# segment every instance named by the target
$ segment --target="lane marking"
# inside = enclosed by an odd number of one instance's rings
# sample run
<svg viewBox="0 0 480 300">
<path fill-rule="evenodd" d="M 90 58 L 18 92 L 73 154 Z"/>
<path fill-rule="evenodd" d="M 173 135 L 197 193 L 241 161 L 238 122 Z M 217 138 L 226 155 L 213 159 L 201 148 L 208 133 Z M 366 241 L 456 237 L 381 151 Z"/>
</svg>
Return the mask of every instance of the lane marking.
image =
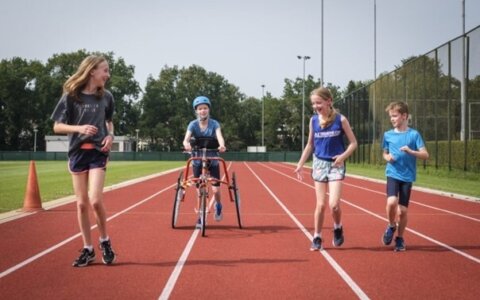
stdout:
<svg viewBox="0 0 480 300">
<path fill-rule="evenodd" d="M 190 253 L 191 249 L 192 249 L 197 238 L 199 234 L 200 230 L 194 230 L 184 250 L 179 259 L 164 288 L 161 294 L 158 299 L 168 299 L 177 281 Z"/>
<path fill-rule="evenodd" d="M 463 218 L 471 220 L 476 222 L 480 222 L 480 219 L 472 217 L 462 214 L 458 213 L 448 210 L 432 206 L 418 202 L 419 201 L 410 200 L 410 203 L 412 203 L 429 208 L 431 209 L 440 211 L 457 216 Z M 360 189 L 378 194 L 385 196 L 385 192 L 381 192 L 376 190 L 374 190 L 360 186 L 344 182 L 344 185 L 346 185 Z M 430 192 L 423 191 L 421 192 L 428 193 Z M 358 176 L 357 179 L 361 179 Z M 435 193 L 431 193 L 429 194 L 434 194 L 435 196 Z M 458 200 L 462 200 L 464 199 L 460 199 Z M 470 203 L 474 203 L 476 202 L 472 202 Z M 292 168 L 287 168 L 290 169 Z M 446 195 L 441 195 L 444 196 Z"/>
<path fill-rule="evenodd" d="M 363 291 L 343 269 L 328 253 L 326 250 L 322 249 L 320 253 L 334 269 L 360 299 L 370 299 Z M 297 226 L 307 237 L 310 242 L 314 238 L 303 225 L 289 210 L 283 203 L 268 187 L 252 169 L 244 162 L 245 165 L 275 200 L 277 203 L 286 213 L 293 221 Z"/>
<path fill-rule="evenodd" d="M 11 267 L 0 273 L 0 279 L 18 270 L 23 267 L 44 256 L 66 244 L 71 241 L 81 236 L 81 232 L 76 234 L 49 248 L 45 250 L 40 252 L 33 256 Z M 106 219 L 107 223 L 108 222 L 117 217 L 142 204 L 148 201 L 162 193 L 170 189 L 176 185 L 175 183 L 146 198 L 123 210 L 113 215 Z M 93 230 L 98 226 L 93 224 L 90 229 Z"/>
<path fill-rule="evenodd" d="M 200 228 L 195 228 L 187 244 L 171 274 L 163 290 L 158 299 L 168 299 L 176 284 L 185 264 L 190 253 L 201 230 Z M 232 164 L 231 161 L 227 167 L 227 173 Z M 214 195 L 211 196 L 210 202 L 214 200 Z M 223 181 L 226 175 L 224 174 L 221 180 Z"/>
<path fill-rule="evenodd" d="M 468 259 L 480 264 L 480 259 L 446 244 L 414 230 L 407 227 L 406 230 L 433 243 L 438 245 L 447 249 Z M 375 213 L 361 207 L 346 200 L 342 198 L 340 199 L 347 204 L 360 210 L 366 213 L 376 217 L 387 222 L 389 221 L 387 219 Z M 305 185 L 314 190 L 314 187 L 311 185 L 301 181 L 294 177 L 281 172 L 266 165 L 262 163 L 259 163 L 263 166 L 276 172 L 281 175 Z"/>
</svg>

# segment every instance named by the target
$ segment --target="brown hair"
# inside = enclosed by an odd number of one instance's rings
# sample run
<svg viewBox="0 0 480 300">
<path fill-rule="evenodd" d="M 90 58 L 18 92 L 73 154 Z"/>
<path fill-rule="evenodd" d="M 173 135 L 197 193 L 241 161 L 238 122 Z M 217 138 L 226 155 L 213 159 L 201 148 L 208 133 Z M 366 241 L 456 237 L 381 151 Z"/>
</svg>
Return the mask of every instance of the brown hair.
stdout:
<svg viewBox="0 0 480 300">
<path fill-rule="evenodd" d="M 331 110 L 329 114 L 325 120 L 322 119 L 320 126 L 324 128 L 332 124 L 335 119 L 338 112 L 336 110 L 333 106 L 333 98 L 331 93 L 329 89 L 325 87 L 321 87 L 314 89 L 310 94 L 310 96 L 318 96 L 323 99 L 325 100 L 329 100 L 329 98 L 332 102 L 332 105 L 330 106 Z"/>
<path fill-rule="evenodd" d="M 385 110 L 387 113 L 392 110 L 398 111 L 401 114 L 405 114 L 405 112 L 408 116 L 409 112 L 408 110 L 408 106 L 405 102 L 399 101 L 396 101 L 392 102 L 387 106 Z"/>
<path fill-rule="evenodd" d="M 90 72 L 98 67 L 98 65 L 106 61 L 106 57 L 99 55 L 90 55 L 83 60 L 75 73 L 67 79 L 63 86 L 63 93 L 68 95 L 78 100 L 80 91 L 87 85 L 90 78 Z M 102 97 L 105 91 L 103 87 L 99 87 L 96 92 L 96 97 Z"/>
</svg>

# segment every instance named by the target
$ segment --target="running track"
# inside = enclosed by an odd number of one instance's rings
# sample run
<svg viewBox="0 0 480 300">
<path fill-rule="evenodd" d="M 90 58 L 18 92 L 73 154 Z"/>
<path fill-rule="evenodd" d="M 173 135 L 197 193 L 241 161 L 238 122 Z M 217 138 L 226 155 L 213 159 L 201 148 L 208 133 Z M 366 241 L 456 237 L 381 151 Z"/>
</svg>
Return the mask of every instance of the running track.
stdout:
<svg viewBox="0 0 480 300">
<path fill-rule="evenodd" d="M 170 227 L 174 188 L 178 170 L 104 193 L 108 215 L 108 227 L 114 249 L 119 256 L 115 265 L 105 267 L 101 262 L 101 252 L 97 249 L 97 262 L 85 268 L 74 268 L 70 266 L 82 245 L 76 221 L 75 204 L 70 203 L 0 224 L 0 294 L 2 299 L 168 299 L 356 299 L 480 299 L 480 203 L 455 199 L 413 190 L 409 214 L 409 226 L 405 237 L 408 251 L 394 254 L 392 248 L 381 245 L 381 236 L 386 226 L 384 184 L 349 177 L 345 180 L 342 207 L 346 241 L 340 249 L 331 246 L 332 220 L 327 209 L 323 234 L 325 251 L 310 253 L 309 248 L 313 228 L 314 192 L 308 169 L 304 169 L 307 181 L 301 183 L 294 177 L 293 166 L 279 163 L 237 162 L 229 165 L 229 169 L 236 172 L 242 203 L 243 230 L 237 227 L 234 204 L 229 202 L 227 192 L 223 190 L 224 220 L 217 224 L 210 215 L 206 238 L 193 228 L 195 223 L 193 189 L 188 190 L 181 211 L 177 230 Z M 97 241 L 98 231 L 93 229 L 93 238 Z"/>
</svg>

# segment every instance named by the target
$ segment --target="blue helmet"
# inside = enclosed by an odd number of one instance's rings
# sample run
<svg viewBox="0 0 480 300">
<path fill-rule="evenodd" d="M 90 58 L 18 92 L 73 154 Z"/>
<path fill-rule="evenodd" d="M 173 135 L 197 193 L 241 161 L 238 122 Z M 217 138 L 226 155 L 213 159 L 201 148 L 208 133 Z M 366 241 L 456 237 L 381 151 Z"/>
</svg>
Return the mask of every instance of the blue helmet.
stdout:
<svg viewBox="0 0 480 300">
<path fill-rule="evenodd" d="M 206 104 L 210 109 L 211 105 L 210 101 L 207 97 L 203 96 L 197 96 L 193 101 L 193 109 L 195 110 L 198 105 L 202 104 Z"/>
</svg>

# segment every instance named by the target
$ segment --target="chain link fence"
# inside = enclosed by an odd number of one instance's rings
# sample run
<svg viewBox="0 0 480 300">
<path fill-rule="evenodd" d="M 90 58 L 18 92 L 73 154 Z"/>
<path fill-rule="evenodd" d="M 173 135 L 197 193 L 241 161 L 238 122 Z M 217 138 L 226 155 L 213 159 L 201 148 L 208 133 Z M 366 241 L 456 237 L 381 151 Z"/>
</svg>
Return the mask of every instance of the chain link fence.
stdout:
<svg viewBox="0 0 480 300">
<path fill-rule="evenodd" d="M 426 162 L 418 161 L 425 166 L 480 172 L 480 25 L 466 34 L 448 42 L 426 54 L 404 62 L 402 66 L 387 74 L 382 75 L 374 82 L 355 91 L 334 104 L 349 119 L 360 146 L 351 159 L 352 163 L 383 164 L 381 144 L 384 132 L 391 129 L 391 124 L 385 109 L 390 102 L 399 100 L 408 103 L 410 112 L 409 121 L 410 126 L 419 130 L 425 141 L 431 158 Z M 464 60 L 466 74 L 464 83 L 462 81 Z M 462 102 L 462 91 L 465 83 L 464 96 Z"/>
</svg>

